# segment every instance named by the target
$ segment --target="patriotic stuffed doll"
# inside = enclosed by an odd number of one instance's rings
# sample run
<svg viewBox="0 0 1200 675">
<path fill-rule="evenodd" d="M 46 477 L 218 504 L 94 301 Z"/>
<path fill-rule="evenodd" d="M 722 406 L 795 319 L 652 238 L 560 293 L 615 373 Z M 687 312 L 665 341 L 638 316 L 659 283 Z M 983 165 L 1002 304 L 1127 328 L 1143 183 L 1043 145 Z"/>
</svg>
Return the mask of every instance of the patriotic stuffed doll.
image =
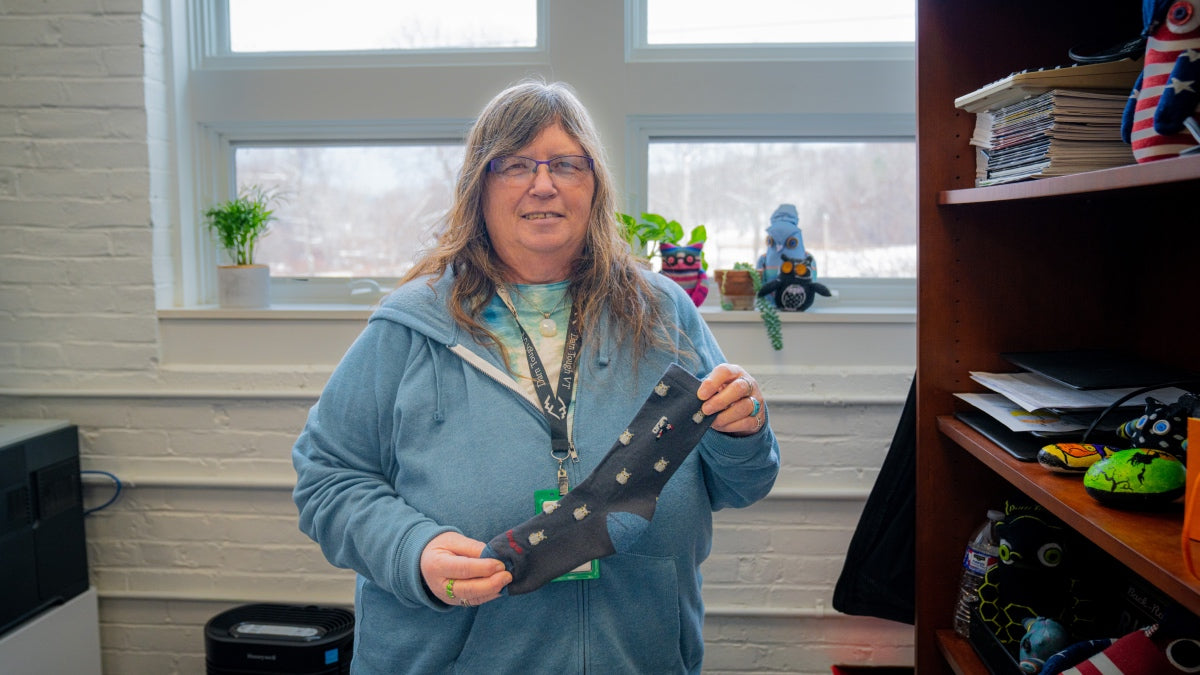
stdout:
<svg viewBox="0 0 1200 675">
<path fill-rule="evenodd" d="M 1180 673 L 1194 673 L 1200 670 L 1200 642 L 1194 635 L 1176 630 L 1168 630 L 1158 623 L 1132 631 L 1118 639 L 1090 640 L 1072 645 L 1047 659 L 1041 673 L 1047 675 L 1174 675 Z"/>
<path fill-rule="evenodd" d="M 1143 69 L 1135 84 L 1122 118 L 1122 139 L 1131 144 L 1135 159 L 1140 163 L 1177 156 L 1200 145 L 1196 137 L 1184 126 L 1187 119 L 1198 130 L 1200 95 L 1200 0 L 1143 0 L 1144 35 L 1147 39 Z"/>
</svg>

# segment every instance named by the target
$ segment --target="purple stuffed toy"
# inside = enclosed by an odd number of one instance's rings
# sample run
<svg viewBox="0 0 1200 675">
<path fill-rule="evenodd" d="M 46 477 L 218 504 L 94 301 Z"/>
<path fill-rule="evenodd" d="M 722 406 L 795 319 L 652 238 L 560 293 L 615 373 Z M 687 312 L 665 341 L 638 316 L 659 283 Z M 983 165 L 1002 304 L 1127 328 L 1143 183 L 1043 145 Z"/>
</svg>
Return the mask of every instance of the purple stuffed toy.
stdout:
<svg viewBox="0 0 1200 675">
<path fill-rule="evenodd" d="M 660 247 L 662 258 L 662 273 L 675 281 L 682 286 L 697 307 L 701 305 L 707 296 L 709 290 L 705 283 L 707 275 L 703 267 L 703 242 L 695 242 L 684 245 L 678 245 L 667 242 L 661 242 Z"/>
</svg>

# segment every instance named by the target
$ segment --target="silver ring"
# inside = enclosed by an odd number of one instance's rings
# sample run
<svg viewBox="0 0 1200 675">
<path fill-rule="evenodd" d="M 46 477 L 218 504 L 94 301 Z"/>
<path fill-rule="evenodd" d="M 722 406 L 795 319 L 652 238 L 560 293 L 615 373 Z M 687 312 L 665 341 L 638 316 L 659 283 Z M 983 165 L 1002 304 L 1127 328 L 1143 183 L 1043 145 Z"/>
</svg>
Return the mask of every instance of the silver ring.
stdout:
<svg viewBox="0 0 1200 675">
<path fill-rule="evenodd" d="M 467 608 L 474 606 L 466 599 L 461 597 L 460 601 L 460 605 L 464 607 L 469 607 Z"/>
<path fill-rule="evenodd" d="M 755 432 L 760 431 L 763 426 L 765 422 L 765 415 L 761 418 L 756 418 L 756 423 Z"/>
<path fill-rule="evenodd" d="M 753 409 L 750 416 L 757 418 L 758 415 L 761 409 L 761 405 L 758 399 L 752 396 L 748 397 L 753 403 Z"/>
</svg>

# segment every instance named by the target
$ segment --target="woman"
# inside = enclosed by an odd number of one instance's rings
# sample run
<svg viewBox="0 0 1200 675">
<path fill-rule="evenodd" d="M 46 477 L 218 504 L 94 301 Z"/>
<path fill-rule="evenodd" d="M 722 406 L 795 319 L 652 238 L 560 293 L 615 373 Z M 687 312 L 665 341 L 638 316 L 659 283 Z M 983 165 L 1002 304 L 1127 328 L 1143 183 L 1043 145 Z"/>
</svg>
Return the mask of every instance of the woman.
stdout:
<svg viewBox="0 0 1200 675">
<path fill-rule="evenodd" d="M 700 564 L 710 551 L 712 510 L 749 505 L 769 492 L 778 470 L 778 448 L 759 386 L 743 368 L 728 364 L 693 304 L 678 285 L 640 264 L 618 232 L 612 182 L 594 124 L 566 85 L 525 82 L 501 92 L 487 105 L 469 134 L 454 201 L 439 241 L 376 311 L 329 381 L 294 448 L 300 528 L 320 544 L 330 563 L 357 571 L 354 672 L 699 672 L 703 653 Z M 601 461 L 672 362 L 703 378 L 695 395 L 712 425 L 661 491 L 649 526 L 632 547 L 526 593 L 505 592 L 513 577 L 502 561 L 482 555 L 487 541 L 533 516 L 537 507 L 583 482 Z"/>
</svg>

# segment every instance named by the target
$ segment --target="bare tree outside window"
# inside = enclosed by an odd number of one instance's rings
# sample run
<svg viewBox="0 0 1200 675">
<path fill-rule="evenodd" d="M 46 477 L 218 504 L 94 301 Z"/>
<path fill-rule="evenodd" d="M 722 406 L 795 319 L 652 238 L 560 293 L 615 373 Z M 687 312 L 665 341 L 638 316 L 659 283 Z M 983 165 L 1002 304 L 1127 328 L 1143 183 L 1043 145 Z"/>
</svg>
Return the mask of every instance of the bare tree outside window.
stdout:
<svg viewBox="0 0 1200 675">
<path fill-rule="evenodd" d="M 254 185 L 273 191 L 281 198 L 271 232 L 260 244 L 257 258 L 270 265 L 273 277 L 399 277 L 409 269 L 420 250 L 432 244 L 436 229 L 450 204 L 454 181 L 462 160 L 462 145 L 362 146 L 240 147 L 234 152 L 238 188 Z"/>
<path fill-rule="evenodd" d="M 647 0 L 647 42 L 653 45 L 710 44 L 780 44 L 913 42 L 915 37 L 915 3 L 898 0 L 859 0 L 839 3 L 826 0 L 740 0 L 736 3 L 725 0 Z"/>
<path fill-rule="evenodd" d="M 807 248 L 815 255 L 821 276 L 844 278 L 915 278 L 915 156 L 912 142 L 688 142 L 652 142 L 649 148 L 648 210 L 680 221 L 687 230 L 704 223 L 709 235 L 704 251 L 711 267 L 730 267 L 735 262 L 755 262 L 765 249 L 765 231 L 771 214 L 780 203 L 795 203 Z M 260 243 L 259 256 L 277 277 L 398 277 L 405 273 L 422 250 L 430 246 L 451 199 L 454 181 L 462 160 L 461 145 L 238 147 L 234 155 L 239 189 L 256 184 L 281 196 L 271 234 Z"/>
<path fill-rule="evenodd" d="M 648 210 L 678 221 L 688 230 L 703 223 L 709 236 L 704 251 L 711 267 L 731 267 L 734 262 L 754 263 L 765 252 L 766 229 L 772 212 L 782 203 L 796 204 L 806 247 L 814 254 L 821 276 L 844 278 L 915 278 L 916 266 L 915 144 L 911 142 L 651 142 L 649 149 Z"/>
<path fill-rule="evenodd" d="M 231 49 L 235 52 L 298 52 L 531 47 L 537 44 L 537 0 L 440 0 L 430 3 L 365 0 L 342 0 L 335 2 L 320 0 L 229 0 Z"/>
</svg>

